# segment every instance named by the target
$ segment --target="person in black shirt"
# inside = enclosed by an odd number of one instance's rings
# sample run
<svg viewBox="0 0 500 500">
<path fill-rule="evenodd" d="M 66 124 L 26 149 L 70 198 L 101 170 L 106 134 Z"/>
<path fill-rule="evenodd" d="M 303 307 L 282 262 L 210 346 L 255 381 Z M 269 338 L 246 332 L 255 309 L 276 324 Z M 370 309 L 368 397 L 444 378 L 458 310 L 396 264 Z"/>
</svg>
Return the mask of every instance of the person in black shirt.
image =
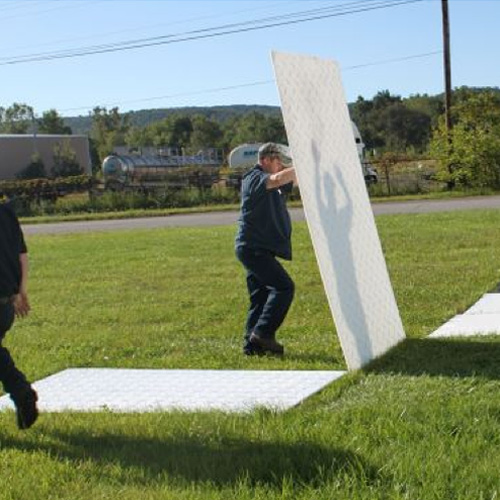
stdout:
<svg viewBox="0 0 500 500">
<path fill-rule="evenodd" d="M 38 417 L 37 400 L 37 395 L 24 375 L 16 366 L 7 348 L 2 345 L 3 338 L 14 322 L 15 317 L 24 317 L 29 313 L 30 309 L 27 292 L 28 260 L 27 250 L 22 231 L 16 215 L 8 203 L 0 203 L 0 379 L 6 392 L 10 394 L 16 408 L 17 424 L 20 429 L 26 429 L 32 426 Z"/>
<path fill-rule="evenodd" d="M 246 277 L 250 303 L 245 328 L 243 352 L 248 355 L 268 353 L 281 355 L 285 352 L 283 346 L 275 340 L 276 332 L 284 320 L 292 302 L 294 294 L 294 283 L 276 256 L 290 261 L 292 257 L 291 242 L 291 221 L 286 205 L 286 193 L 290 191 L 296 181 L 295 169 L 291 167 L 285 168 L 282 163 L 282 155 L 279 147 L 273 143 L 267 143 L 259 148 L 258 163 L 243 176 L 241 192 L 241 211 L 235 245 L 236 255 L 248 273 Z"/>
</svg>

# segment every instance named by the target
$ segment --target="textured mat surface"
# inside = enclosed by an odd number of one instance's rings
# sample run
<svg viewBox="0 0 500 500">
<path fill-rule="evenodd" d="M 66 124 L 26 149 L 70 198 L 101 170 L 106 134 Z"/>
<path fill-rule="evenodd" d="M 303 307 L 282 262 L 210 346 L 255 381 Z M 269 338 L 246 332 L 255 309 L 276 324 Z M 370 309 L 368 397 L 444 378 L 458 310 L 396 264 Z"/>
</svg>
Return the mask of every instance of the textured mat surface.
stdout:
<svg viewBox="0 0 500 500">
<path fill-rule="evenodd" d="M 337 63 L 309 56 L 273 52 L 273 61 L 286 129 L 294 165 L 296 169 L 306 219 L 326 294 L 346 361 L 349 369 L 357 369 L 403 340 L 405 336 L 381 246 L 365 183 Z"/>
<path fill-rule="evenodd" d="M 33 384 L 39 395 L 39 407 L 41 411 L 57 412 L 62 411 L 94 411 L 107 410 L 119 412 L 137 412 L 164 411 L 180 409 L 189 411 L 208 410 L 219 410 L 235 412 L 245 412 L 257 407 L 265 407 L 283 410 L 294 406 L 344 374 L 342 371 L 271 371 L 215 370 L 160 370 L 138 369 L 87 368 L 89 369 L 68 369 L 41 380 Z M 0 410 L 13 407 L 9 396 L 3 396 L 0 400 Z"/>
<path fill-rule="evenodd" d="M 462 314 L 455 316 L 428 336 L 434 338 L 444 337 L 465 336 L 485 335 L 500 334 L 500 293 L 486 294 L 477 302 Z"/>
</svg>

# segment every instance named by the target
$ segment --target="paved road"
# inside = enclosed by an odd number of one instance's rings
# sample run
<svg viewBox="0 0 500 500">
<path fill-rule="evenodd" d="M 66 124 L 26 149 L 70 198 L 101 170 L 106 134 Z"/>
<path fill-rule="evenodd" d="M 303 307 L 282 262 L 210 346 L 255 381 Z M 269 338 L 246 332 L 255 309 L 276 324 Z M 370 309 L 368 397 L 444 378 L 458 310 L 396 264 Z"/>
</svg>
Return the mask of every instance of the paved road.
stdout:
<svg viewBox="0 0 500 500">
<path fill-rule="evenodd" d="M 236 223 L 238 212 L 213 212 L 201 214 L 188 214 L 130 219 L 93 221 L 65 222 L 41 224 L 31 224 L 23 225 L 23 229 L 26 234 L 70 233 L 83 232 L 106 231 L 125 229 L 139 229 L 167 227 L 183 227 L 229 225 Z M 500 209 L 500 196 L 488 196 L 484 197 L 472 197 L 448 200 L 428 200 L 397 202 L 383 202 L 373 203 L 372 207 L 375 215 L 388 214 L 401 214 L 480 209 Z M 304 220 L 304 214 L 302 208 L 291 208 L 290 212 L 293 220 Z"/>
</svg>

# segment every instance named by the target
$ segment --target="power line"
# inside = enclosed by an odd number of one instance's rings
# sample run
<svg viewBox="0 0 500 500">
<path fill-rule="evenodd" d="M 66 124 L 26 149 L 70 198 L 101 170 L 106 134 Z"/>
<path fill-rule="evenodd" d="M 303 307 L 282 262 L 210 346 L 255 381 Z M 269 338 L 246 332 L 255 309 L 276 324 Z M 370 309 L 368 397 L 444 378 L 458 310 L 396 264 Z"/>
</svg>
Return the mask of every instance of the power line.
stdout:
<svg viewBox="0 0 500 500">
<path fill-rule="evenodd" d="M 173 94 L 135 99 L 131 100 L 116 102 L 104 105 L 105 107 L 118 106 L 125 104 L 135 103 L 177 98 L 203 94 L 221 92 L 243 88 L 274 84 L 274 80 L 263 80 L 261 81 L 251 82 L 222 87 L 213 88 Z M 436 55 L 442 54 L 442 50 L 438 50 L 425 53 L 410 55 L 402 57 L 370 62 L 370 63 L 361 64 L 344 67 L 343 71 L 355 70 L 367 67 L 405 61 L 413 59 L 424 58 Z M 58 111 L 62 113 L 72 111 L 89 110 L 95 107 L 95 105 L 91 106 L 83 106 L 63 109 Z"/>
<path fill-rule="evenodd" d="M 49 8 L 43 10 L 33 11 L 32 9 L 31 13 L 35 13 L 37 15 L 49 13 L 56 11 L 78 8 L 88 6 L 88 0 L 82 0 L 79 2 L 70 4 L 53 6 Z M 23 8 L 27 7 L 30 8 L 35 7 L 36 9 L 36 4 L 44 3 L 49 4 L 53 4 L 53 2 L 18 2 L 11 6 L 14 8 L 19 7 Z M 15 15 L 2 16 L 2 21 L 13 19 L 26 16 L 26 12 L 22 13 L 17 12 Z M 3 5 L 4 9 L 10 7 Z"/>
<path fill-rule="evenodd" d="M 216 30 L 242 28 L 249 25 L 260 24 L 264 22 L 279 21 L 292 17 L 323 13 L 326 11 L 339 11 L 348 7 L 359 5 L 366 5 L 367 2 L 375 3 L 372 8 L 383 6 L 384 7 L 395 0 L 358 0 L 353 2 L 343 4 L 332 7 L 327 7 L 276 16 L 237 23 L 227 24 L 219 26 L 165 35 L 98 45 L 55 51 L 30 54 L 13 58 L 6 57 L 0 58 L 0 62 L 2 60 L 13 63 L 31 62 L 32 58 L 50 58 L 73 57 L 84 55 L 89 55 L 111 51 L 124 50 L 146 46 L 154 45 L 158 42 L 164 41 L 170 43 L 174 43 L 180 41 L 186 41 L 185 37 L 207 34 Z M 348 14 L 355 11 L 348 11 L 340 14 Z M 269 26 L 263 26 L 259 29 L 263 29 Z M 230 34 L 237 32 L 232 30 Z M 310 19 L 300 20 L 303 22 Z M 170 40 L 177 38 L 179 40 Z M 212 34 L 214 36 L 219 33 Z"/>
<path fill-rule="evenodd" d="M 160 96 L 150 97 L 118 102 L 105 105 L 105 107 L 113 106 L 117 106 L 125 104 L 143 102 L 166 99 L 169 99 L 181 97 L 226 91 L 263 85 L 268 85 L 275 82 L 272 80 L 266 80 L 260 81 L 246 83 L 223 87 L 219 87 L 188 92 L 179 93 Z M 75 111 L 94 108 L 95 105 L 91 106 L 87 106 L 63 109 L 59 112 Z"/>
<path fill-rule="evenodd" d="M 442 49 L 430 52 L 412 55 L 402 57 L 376 61 L 370 63 L 366 63 L 358 65 L 346 67 L 344 70 L 349 70 L 362 68 L 372 66 L 404 61 L 413 59 L 422 58 L 428 57 L 434 55 L 442 54 L 443 53 Z"/>
<path fill-rule="evenodd" d="M 368 5 L 366 1 L 361 0 L 339 6 L 316 9 L 238 23 L 231 24 L 180 33 L 142 39 L 119 42 L 112 44 L 91 46 L 46 53 L 30 54 L 13 58 L 3 58 L 4 62 L 0 62 L 1 66 L 79 57 L 144 48 L 205 39 L 237 34 L 319 20 L 369 11 L 389 8 L 424 1 L 422 0 L 368 0 L 372 3 Z M 350 10 L 340 10 L 346 6 L 350 6 Z"/>
<path fill-rule="evenodd" d="M 213 14 L 199 17 L 177 20 L 171 22 L 124 29 L 103 33 L 76 37 L 69 39 L 64 39 L 54 40 L 50 42 L 41 43 L 37 44 L 37 47 L 54 45 L 59 45 L 63 43 L 71 42 L 90 39 L 96 40 L 94 39 L 101 37 L 108 37 L 129 32 L 149 30 L 157 28 L 179 24 L 184 24 L 202 20 L 210 19 L 215 17 L 220 18 L 222 14 Z M 280 0 L 271 3 L 266 2 L 266 7 L 262 7 L 233 11 L 222 15 L 222 16 L 238 14 L 259 10 L 266 9 L 275 5 L 284 3 Z M 104 3 L 112 0 L 85 0 L 85 4 L 92 3 Z M 32 45 L 24 46 L 12 47 L 15 49 L 30 49 Z M 5 59 L 9 60 L 13 57 L 0 58 L 0 60 Z M 302 0 L 292 0 L 295 2 L 299 2 Z"/>
</svg>

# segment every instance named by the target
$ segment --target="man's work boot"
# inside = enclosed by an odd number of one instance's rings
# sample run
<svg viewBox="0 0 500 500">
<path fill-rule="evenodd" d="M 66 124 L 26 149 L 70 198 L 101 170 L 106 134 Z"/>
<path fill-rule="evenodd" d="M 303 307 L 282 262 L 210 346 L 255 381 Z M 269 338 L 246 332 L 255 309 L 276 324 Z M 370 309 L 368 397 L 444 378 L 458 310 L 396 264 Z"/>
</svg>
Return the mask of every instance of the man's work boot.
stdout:
<svg viewBox="0 0 500 500">
<path fill-rule="evenodd" d="M 266 353 L 265 352 L 261 347 L 248 341 L 244 344 L 243 350 L 243 354 L 247 356 L 262 356 Z"/>
<path fill-rule="evenodd" d="M 260 347 L 263 351 L 272 353 L 273 354 L 281 356 L 284 354 L 284 347 L 280 344 L 273 338 L 268 338 L 262 337 L 256 334 L 257 333 L 252 333 L 249 338 L 249 342 L 254 345 Z"/>
<path fill-rule="evenodd" d="M 38 409 L 36 403 L 38 399 L 36 391 L 29 386 L 20 391 L 10 395 L 14 403 L 16 408 L 17 424 L 19 429 L 28 429 L 34 424 L 38 417 Z"/>
</svg>

